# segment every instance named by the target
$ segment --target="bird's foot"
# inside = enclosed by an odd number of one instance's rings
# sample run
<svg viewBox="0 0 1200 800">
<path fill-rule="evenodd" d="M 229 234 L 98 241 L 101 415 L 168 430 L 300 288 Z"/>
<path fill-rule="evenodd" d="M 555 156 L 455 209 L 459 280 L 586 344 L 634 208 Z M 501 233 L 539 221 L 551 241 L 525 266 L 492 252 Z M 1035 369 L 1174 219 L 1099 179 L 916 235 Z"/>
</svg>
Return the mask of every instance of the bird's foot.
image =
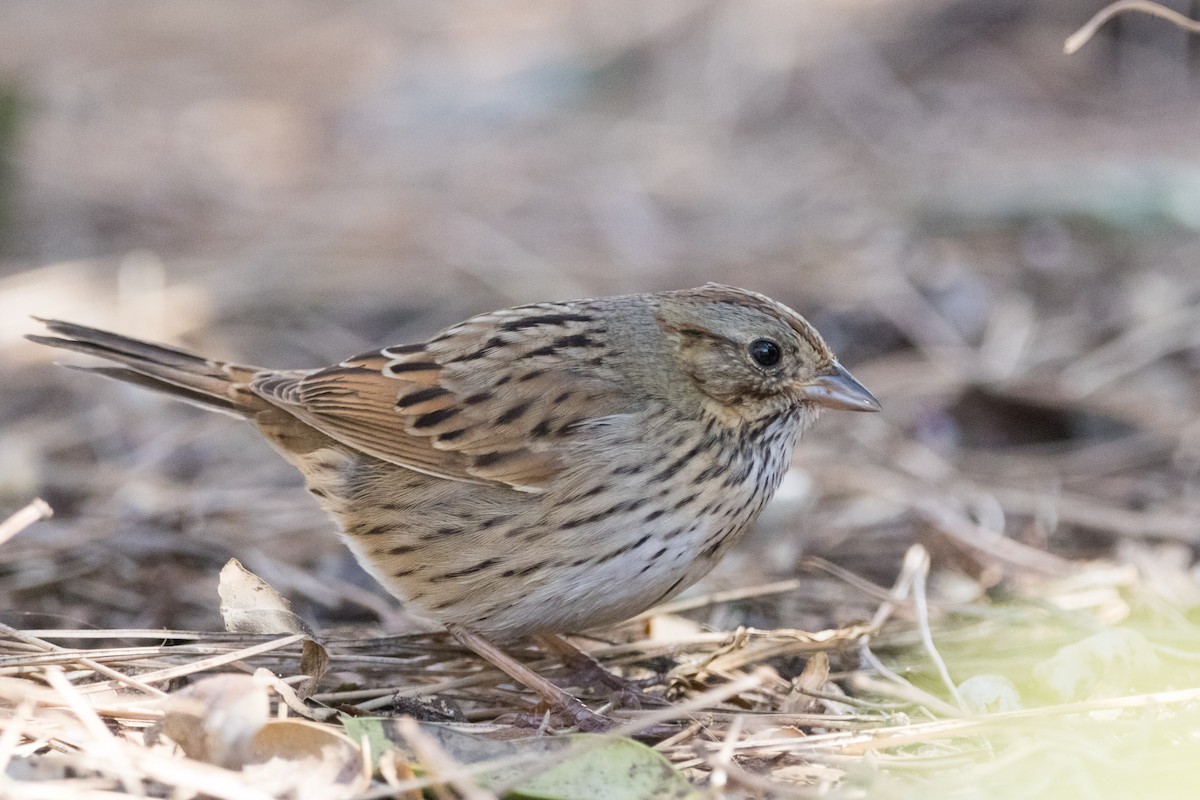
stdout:
<svg viewBox="0 0 1200 800">
<path fill-rule="evenodd" d="M 542 634 L 537 637 L 540 644 L 559 658 L 570 672 L 571 684 L 603 693 L 615 708 L 653 708 L 666 706 L 667 702 L 663 698 L 646 693 L 645 688 L 655 683 L 657 679 L 632 680 L 612 673 L 592 656 L 576 647 L 563 638 L 553 634 Z"/>
</svg>

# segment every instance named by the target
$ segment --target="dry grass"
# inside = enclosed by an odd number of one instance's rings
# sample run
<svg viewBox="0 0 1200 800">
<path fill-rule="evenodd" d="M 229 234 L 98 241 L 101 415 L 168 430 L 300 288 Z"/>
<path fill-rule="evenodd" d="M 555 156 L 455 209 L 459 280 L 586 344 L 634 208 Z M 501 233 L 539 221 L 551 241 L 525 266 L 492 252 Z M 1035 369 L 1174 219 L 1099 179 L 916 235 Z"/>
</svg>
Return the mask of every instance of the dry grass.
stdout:
<svg viewBox="0 0 1200 800">
<path fill-rule="evenodd" d="M 753 535 L 692 592 L 637 620 L 574 641 L 669 705 L 607 706 L 609 698 L 572 687 L 666 757 L 702 794 L 741 797 L 1191 797 L 1200 731 L 1200 426 L 1195 70 L 1184 35 L 1158 20 L 1119 19 L 1068 60 L 1061 42 L 1096 9 L 1082 2 L 713 4 L 523 3 L 504 15 L 465 3 L 433 10 L 388 1 L 329 7 L 319 3 L 148 12 L 139 4 L 5 4 L 0 32 L 0 116 L 19 108 L 24 134 L 0 143 L 0 510 L 0 588 L 0 796 L 17 798 L 212 797 L 488 797 L 599 746 L 544 735 L 531 695 L 398 608 L 348 558 L 287 467 L 236 423 L 49 366 L 49 355 L 19 341 L 29 313 L 80 319 L 250 362 L 303 367 L 428 333 L 469 313 L 514 302 L 722 281 L 764 290 L 808 314 L 885 406 L 884 415 L 827 415 L 799 449 L 794 471 Z M 304 659 L 306 636 L 223 633 L 217 575 L 232 556 L 287 597 L 329 655 L 323 672 Z M 388 752 L 339 733 L 346 717 L 393 716 Z M 511 749 L 466 758 L 445 729 L 475 732 Z M 536 648 L 514 653 L 556 680 L 572 678 Z"/>
</svg>

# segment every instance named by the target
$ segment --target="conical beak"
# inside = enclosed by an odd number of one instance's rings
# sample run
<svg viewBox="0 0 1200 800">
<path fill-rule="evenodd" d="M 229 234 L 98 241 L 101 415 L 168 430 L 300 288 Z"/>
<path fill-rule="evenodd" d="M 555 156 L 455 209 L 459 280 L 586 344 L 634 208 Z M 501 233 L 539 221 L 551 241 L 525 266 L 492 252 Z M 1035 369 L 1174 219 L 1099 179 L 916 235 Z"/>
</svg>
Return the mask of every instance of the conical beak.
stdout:
<svg viewBox="0 0 1200 800">
<path fill-rule="evenodd" d="M 876 412 L 881 410 L 881 405 L 872 394 L 845 369 L 835 361 L 822 374 L 802 384 L 800 388 L 802 397 L 825 408 L 867 412 Z"/>
</svg>

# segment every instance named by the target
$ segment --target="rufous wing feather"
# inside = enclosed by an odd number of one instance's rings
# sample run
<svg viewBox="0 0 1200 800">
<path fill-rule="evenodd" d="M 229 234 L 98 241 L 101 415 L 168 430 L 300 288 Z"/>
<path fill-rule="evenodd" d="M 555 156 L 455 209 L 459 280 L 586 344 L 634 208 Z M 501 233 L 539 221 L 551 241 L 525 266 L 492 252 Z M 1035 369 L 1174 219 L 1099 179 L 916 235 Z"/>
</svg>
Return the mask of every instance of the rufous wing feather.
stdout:
<svg viewBox="0 0 1200 800">
<path fill-rule="evenodd" d="M 578 423 L 627 410 L 628 394 L 619 391 L 615 375 L 608 377 L 588 333 L 586 314 L 558 312 L 553 304 L 482 315 L 455 326 L 425 343 L 389 348 L 355 357 L 330 368 L 302 374 L 261 372 L 250 385 L 254 392 L 327 435 L 377 458 L 448 479 L 509 486 L 535 492 L 563 469 L 562 446 Z"/>
</svg>

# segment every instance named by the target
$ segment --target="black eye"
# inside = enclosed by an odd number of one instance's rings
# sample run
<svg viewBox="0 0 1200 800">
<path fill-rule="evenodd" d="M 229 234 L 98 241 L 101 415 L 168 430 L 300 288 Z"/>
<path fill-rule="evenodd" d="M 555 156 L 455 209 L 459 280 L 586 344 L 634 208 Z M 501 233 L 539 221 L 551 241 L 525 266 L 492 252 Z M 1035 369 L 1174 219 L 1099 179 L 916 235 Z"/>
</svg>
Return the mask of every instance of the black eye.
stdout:
<svg viewBox="0 0 1200 800">
<path fill-rule="evenodd" d="M 778 364 L 782 356 L 782 351 L 779 344 L 769 339 L 758 339 L 749 344 L 749 352 L 755 362 L 764 367 L 772 367 Z"/>
</svg>

